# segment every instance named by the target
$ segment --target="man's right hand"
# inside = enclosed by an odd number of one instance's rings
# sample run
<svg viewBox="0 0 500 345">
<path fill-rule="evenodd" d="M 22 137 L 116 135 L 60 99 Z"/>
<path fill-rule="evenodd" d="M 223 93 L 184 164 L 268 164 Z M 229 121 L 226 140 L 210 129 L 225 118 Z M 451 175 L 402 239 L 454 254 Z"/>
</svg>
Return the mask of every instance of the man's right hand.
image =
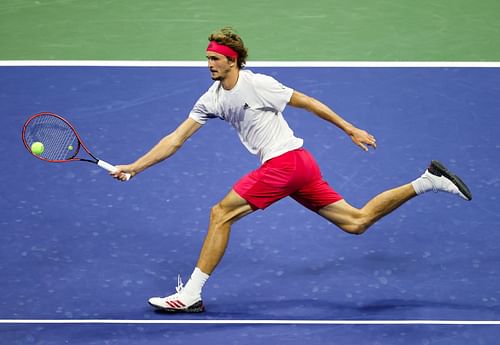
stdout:
<svg viewBox="0 0 500 345">
<path fill-rule="evenodd" d="M 114 177 L 116 179 L 122 181 L 127 181 L 132 178 L 136 175 L 136 171 L 133 168 L 131 164 L 129 165 L 118 165 L 116 166 L 116 170 L 114 172 L 110 172 L 110 175 Z M 127 178 L 126 174 L 130 174 L 130 178 Z"/>
</svg>

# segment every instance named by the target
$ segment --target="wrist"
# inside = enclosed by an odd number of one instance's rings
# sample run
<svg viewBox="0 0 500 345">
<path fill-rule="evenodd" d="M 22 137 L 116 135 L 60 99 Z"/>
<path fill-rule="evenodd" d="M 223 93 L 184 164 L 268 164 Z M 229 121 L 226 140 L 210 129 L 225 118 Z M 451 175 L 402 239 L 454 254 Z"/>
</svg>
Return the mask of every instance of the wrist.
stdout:
<svg viewBox="0 0 500 345">
<path fill-rule="evenodd" d="M 135 175 L 141 172 L 145 169 L 145 167 L 141 167 L 141 165 L 136 162 L 133 162 L 129 167 L 130 171 Z"/>
<path fill-rule="evenodd" d="M 347 135 L 352 136 L 354 133 L 356 129 L 356 127 L 349 123 L 346 123 L 344 126 L 344 131 Z"/>
</svg>

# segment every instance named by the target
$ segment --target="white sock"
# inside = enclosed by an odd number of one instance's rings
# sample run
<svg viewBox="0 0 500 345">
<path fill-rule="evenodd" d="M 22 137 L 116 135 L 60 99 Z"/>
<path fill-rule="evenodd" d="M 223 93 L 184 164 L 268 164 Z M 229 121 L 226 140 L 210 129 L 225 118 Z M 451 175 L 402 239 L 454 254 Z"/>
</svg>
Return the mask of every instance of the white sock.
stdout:
<svg viewBox="0 0 500 345">
<path fill-rule="evenodd" d="M 421 176 L 412 182 L 412 185 L 417 195 L 433 190 L 433 186 L 432 183 L 429 178 L 428 178 Z"/>
<path fill-rule="evenodd" d="M 208 274 L 204 273 L 197 267 L 196 267 L 193 272 L 189 280 L 183 289 L 183 292 L 189 294 L 187 295 L 196 296 L 200 296 L 201 294 L 202 289 L 207 280 L 208 280 L 209 276 Z"/>
</svg>

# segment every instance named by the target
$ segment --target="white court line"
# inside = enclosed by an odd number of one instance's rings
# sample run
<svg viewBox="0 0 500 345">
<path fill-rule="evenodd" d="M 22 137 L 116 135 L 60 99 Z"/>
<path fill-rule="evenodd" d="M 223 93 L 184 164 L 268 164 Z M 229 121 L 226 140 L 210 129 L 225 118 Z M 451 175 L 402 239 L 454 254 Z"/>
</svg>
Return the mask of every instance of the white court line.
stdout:
<svg viewBox="0 0 500 345">
<path fill-rule="evenodd" d="M 500 321 L 490 320 L 220 320 L 222 319 L 214 320 L 181 320 L 177 319 L 157 320 L 123 320 L 101 319 L 63 319 L 55 320 L 33 319 L 0 319 L 0 324 L 200 324 L 247 325 L 471 325 L 475 326 L 488 325 L 500 325 Z"/>
<path fill-rule="evenodd" d="M 500 62 L 491 61 L 489 62 L 467 61 L 463 62 L 455 61 L 431 61 L 425 62 L 413 61 L 249 61 L 247 67 L 396 67 L 447 68 L 500 68 Z M 115 61 L 93 60 L 4 60 L 0 62 L 0 66 L 9 67 L 23 67 L 27 66 L 40 67 L 101 67 L 207 67 L 207 61 Z"/>
<path fill-rule="evenodd" d="M 212 324 L 267 325 L 500 325 L 500 321 L 490 320 L 174 320 L 108 320 L 104 319 L 44 320 L 0 319 L 0 324 Z M 500 62 L 441 62 L 437 61 L 423 62 L 399 61 L 267 61 L 254 61 L 248 63 L 247 67 L 388 67 L 449 68 L 500 68 Z M 84 60 L 65 61 L 61 60 L 0 60 L 0 66 L 11 67 L 22 67 L 26 66 L 41 67 L 64 67 L 68 66 L 73 67 L 206 67 L 207 63 L 203 61 L 118 61 Z"/>
</svg>

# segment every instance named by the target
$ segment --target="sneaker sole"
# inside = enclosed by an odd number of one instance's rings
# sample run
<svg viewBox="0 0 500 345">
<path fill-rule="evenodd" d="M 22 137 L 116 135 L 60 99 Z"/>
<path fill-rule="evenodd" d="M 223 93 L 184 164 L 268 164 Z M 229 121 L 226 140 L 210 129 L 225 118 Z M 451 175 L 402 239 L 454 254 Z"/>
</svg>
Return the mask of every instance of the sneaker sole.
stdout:
<svg viewBox="0 0 500 345">
<path fill-rule="evenodd" d="M 205 311 L 204 305 L 203 305 L 202 301 L 200 301 L 187 308 L 183 309 L 179 309 L 164 307 L 158 306 L 153 304 L 149 302 L 148 303 L 157 310 L 162 312 L 169 313 L 200 313 Z"/>
<path fill-rule="evenodd" d="M 435 175 L 440 176 L 444 176 L 452 182 L 459 190 L 465 197 L 469 202 L 472 198 L 472 194 L 467 186 L 458 176 L 451 172 L 441 163 L 439 161 L 433 160 L 429 167 L 429 171 Z"/>
</svg>

